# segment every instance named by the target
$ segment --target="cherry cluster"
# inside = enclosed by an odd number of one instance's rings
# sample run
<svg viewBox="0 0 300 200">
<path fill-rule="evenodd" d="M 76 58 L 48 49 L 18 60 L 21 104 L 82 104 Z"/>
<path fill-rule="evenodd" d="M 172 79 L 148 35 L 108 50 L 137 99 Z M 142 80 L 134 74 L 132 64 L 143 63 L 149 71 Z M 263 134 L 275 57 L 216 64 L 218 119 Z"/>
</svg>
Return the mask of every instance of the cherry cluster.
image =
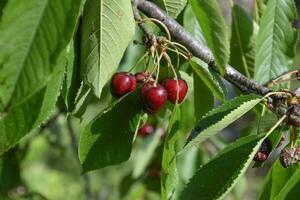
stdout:
<svg viewBox="0 0 300 200">
<path fill-rule="evenodd" d="M 141 88 L 140 95 L 142 102 L 144 111 L 149 114 L 153 114 L 156 113 L 166 104 L 167 100 L 174 104 L 177 102 L 182 103 L 187 93 L 188 86 L 185 80 L 181 79 L 176 80 L 171 78 L 164 80 L 161 84 L 154 81 L 150 74 L 147 72 L 139 72 L 134 75 L 130 73 L 124 72 L 116 72 L 112 77 L 110 85 L 111 94 L 116 98 L 119 98 L 130 92 L 134 91 L 137 87 L 137 84 L 142 84 Z"/>
</svg>

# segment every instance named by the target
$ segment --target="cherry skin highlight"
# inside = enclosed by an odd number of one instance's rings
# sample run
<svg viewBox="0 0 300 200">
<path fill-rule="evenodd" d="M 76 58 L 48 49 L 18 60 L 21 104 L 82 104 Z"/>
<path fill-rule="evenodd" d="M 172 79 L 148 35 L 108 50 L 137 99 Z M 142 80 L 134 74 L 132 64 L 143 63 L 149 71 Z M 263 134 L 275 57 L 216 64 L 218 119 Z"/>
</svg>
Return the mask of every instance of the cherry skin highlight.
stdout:
<svg viewBox="0 0 300 200">
<path fill-rule="evenodd" d="M 163 86 L 166 90 L 168 94 L 168 99 L 171 103 L 175 104 L 176 103 L 177 95 L 177 81 L 173 79 L 168 79 L 163 82 Z M 179 79 L 178 82 L 179 86 L 178 103 L 184 102 L 183 101 L 187 93 L 188 87 L 188 86 L 185 80 L 181 79 Z"/>
</svg>

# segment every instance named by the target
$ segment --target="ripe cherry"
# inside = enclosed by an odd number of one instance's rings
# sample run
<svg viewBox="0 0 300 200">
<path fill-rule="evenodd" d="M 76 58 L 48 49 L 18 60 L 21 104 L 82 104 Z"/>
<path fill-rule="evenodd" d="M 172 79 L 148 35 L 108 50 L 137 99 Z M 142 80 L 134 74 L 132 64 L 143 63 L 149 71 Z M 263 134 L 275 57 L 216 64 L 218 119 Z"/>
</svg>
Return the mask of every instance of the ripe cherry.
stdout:
<svg viewBox="0 0 300 200">
<path fill-rule="evenodd" d="M 111 80 L 110 87 L 111 92 L 114 97 L 119 98 L 126 94 L 127 93 L 132 91 L 136 89 L 136 80 L 134 75 L 123 72 L 118 72 L 114 74 Z"/>
<path fill-rule="evenodd" d="M 175 104 L 176 103 L 177 95 L 177 81 L 173 79 L 168 79 L 164 81 L 163 85 L 167 91 L 168 95 L 168 99 L 171 103 Z M 181 103 L 184 99 L 187 93 L 188 87 L 188 86 L 185 80 L 181 79 L 179 79 L 178 82 L 179 86 L 178 103 Z"/>
<path fill-rule="evenodd" d="M 156 85 L 151 82 L 148 82 L 144 84 L 141 89 L 141 96 L 143 104 L 143 107 L 146 113 L 151 114 L 153 114 L 159 111 L 165 104 L 167 100 L 167 92 L 164 87 L 163 87 L 159 84 Z"/>
<path fill-rule="evenodd" d="M 151 124 L 147 123 L 145 123 L 140 129 L 139 127 L 138 134 L 139 136 L 144 137 L 145 137 L 153 133 L 154 132 L 154 128 Z"/>
</svg>

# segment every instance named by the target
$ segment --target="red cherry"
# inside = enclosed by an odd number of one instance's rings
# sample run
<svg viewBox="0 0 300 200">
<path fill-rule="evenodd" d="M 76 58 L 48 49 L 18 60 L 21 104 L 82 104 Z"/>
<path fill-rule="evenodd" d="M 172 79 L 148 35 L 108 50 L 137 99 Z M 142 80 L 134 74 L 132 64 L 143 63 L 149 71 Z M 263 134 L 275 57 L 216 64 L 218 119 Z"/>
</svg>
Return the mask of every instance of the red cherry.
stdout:
<svg viewBox="0 0 300 200">
<path fill-rule="evenodd" d="M 175 104 L 176 103 L 177 95 L 177 81 L 173 79 L 168 79 L 164 81 L 163 85 L 167 91 L 168 95 L 168 99 L 171 103 Z M 188 87 L 188 86 L 185 80 L 181 79 L 179 79 L 178 82 L 179 86 L 178 103 L 181 103 L 184 99 L 187 93 Z"/>
<path fill-rule="evenodd" d="M 265 162 L 263 161 L 267 160 L 268 156 L 266 153 L 261 152 L 257 152 L 255 155 L 255 157 L 253 159 L 254 161 L 259 162 Z"/>
<path fill-rule="evenodd" d="M 137 72 L 135 75 L 136 81 L 139 83 L 144 83 L 149 77 L 149 72 L 145 72 L 147 71 L 143 72 Z"/>
<path fill-rule="evenodd" d="M 138 134 L 140 136 L 145 137 L 149 135 L 154 132 L 154 128 L 151 124 L 147 123 L 145 123 L 140 129 L 139 127 Z"/>
<path fill-rule="evenodd" d="M 152 83 L 150 83 L 148 82 L 142 86 L 141 92 L 141 96 L 143 104 L 143 107 L 146 113 L 151 114 L 153 114 L 159 111 L 165 104 L 167 100 L 167 92 L 165 89 L 165 88 L 158 84 L 156 86 Z"/>
<path fill-rule="evenodd" d="M 127 93 L 132 91 L 136 89 L 136 80 L 134 75 L 123 72 L 118 72 L 114 74 L 111 80 L 110 87 L 111 92 L 114 97 L 119 98 L 126 94 Z"/>
</svg>

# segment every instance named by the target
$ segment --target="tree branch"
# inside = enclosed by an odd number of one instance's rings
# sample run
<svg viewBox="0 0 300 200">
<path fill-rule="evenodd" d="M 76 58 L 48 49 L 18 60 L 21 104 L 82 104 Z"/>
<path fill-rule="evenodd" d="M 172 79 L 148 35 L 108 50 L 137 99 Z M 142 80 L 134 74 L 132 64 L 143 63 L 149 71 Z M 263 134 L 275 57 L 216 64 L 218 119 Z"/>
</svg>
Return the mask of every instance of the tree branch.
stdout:
<svg viewBox="0 0 300 200">
<path fill-rule="evenodd" d="M 145 0 L 132 0 L 133 7 L 137 6 L 136 7 L 147 16 L 158 20 L 165 24 L 169 30 L 173 38 L 178 42 L 185 46 L 194 56 L 199 58 L 205 62 L 215 71 L 219 73 L 215 64 L 213 56 L 210 50 L 203 46 L 194 38 L 178 23 L 159 7 L 153 3 L 149 1 Z M 253 80 L 248 78 L 240 73 L 232 67 L 230 65 L 226 65 L 225 70 L 224 78 L 245 93 L 254 93 L 260 95 L 264 95 L 272 91 L 270 89 L 260 84 Z M 144 24 L 142 30 L 148 35 L 148 31 Z M 140 21 L 140 19 L 136 18 L 136 14 L 133 14 L 136 20 Z M 141 24 L 138 25 L 141 27 Z"/>
</svg>

